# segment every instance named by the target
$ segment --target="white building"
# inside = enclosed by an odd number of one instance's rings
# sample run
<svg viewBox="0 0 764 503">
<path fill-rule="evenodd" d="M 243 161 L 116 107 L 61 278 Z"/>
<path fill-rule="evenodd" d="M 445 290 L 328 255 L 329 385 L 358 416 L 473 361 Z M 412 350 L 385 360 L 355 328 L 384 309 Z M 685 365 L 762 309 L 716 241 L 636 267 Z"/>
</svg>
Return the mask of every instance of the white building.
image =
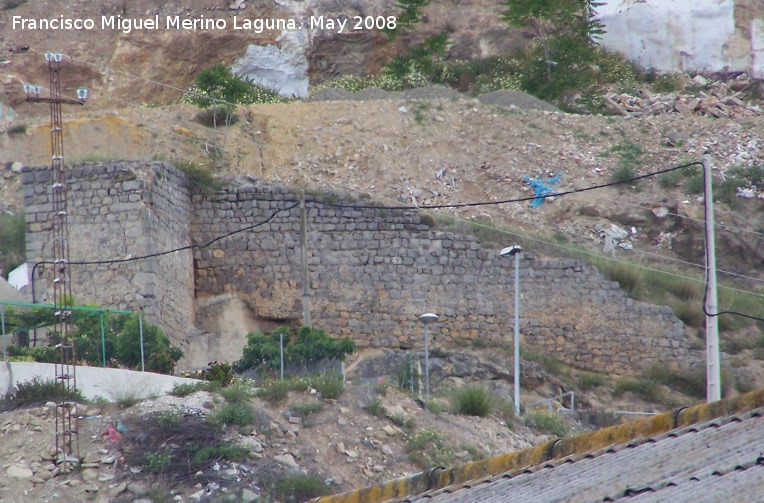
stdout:
<svg viewBox="0 0 764 503">
<path fill-rule="evenodd" d="M 758 78 L 764 78 L 764 2 L 760 0 L 602 0 L 605 5 L 598 7 L 598 14 L 607 31 L 602 40 L 603 46 L 624 53 L 627 58 L 637 61 L 645 67 L 666 71 L 744 71 Z"/>
</svg>

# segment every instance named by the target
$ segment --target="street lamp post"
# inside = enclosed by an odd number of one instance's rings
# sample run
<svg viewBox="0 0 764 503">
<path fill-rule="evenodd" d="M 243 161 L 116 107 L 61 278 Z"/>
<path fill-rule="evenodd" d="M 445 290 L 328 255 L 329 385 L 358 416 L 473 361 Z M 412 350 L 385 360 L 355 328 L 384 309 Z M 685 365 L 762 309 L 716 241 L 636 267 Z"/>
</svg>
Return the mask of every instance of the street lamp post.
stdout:
<svg viewBox="0 0 764 503">
<path fill-rule="evenodd" d="M 438 320 L 438 316 L 432 313 L 426 313 L 418 317 L 418 320 L 424 324 L 425 344 L 425 379 L 426 401 L 428 401 L 430 397 L 429 368 L 429 349 L 428 324 Z"/>
<path fill-rule="evenodd" d="M 519 265 L 520 253 L 523 249 L 518 244 L 501 250 L 500 257 L 514 256 L 515 277 L 514 320 L 514 398 L 515 412 L 516 416 L 520 416 L 520 364 L 519 341 Z"/>
</svg>

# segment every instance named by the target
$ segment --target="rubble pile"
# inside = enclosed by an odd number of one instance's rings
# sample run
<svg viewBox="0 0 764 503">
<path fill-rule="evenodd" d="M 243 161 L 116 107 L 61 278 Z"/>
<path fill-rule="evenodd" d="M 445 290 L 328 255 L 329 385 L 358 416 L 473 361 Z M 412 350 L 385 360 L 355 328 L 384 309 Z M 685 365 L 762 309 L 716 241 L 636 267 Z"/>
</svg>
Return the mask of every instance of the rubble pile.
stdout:
<svg viewBox="0 0 764 503">
<path fill-rule="evenodd" d="M 764 83 L 751 78 L 744 72 L 729 80 L 719 79 L 715 80 L 698 75 L 691 79 L 687 77 L 687 82 L 680 92 L 664 94 L 653 94 L 641 88 L 636 97 L 626 93 L 609 93 L 603 96 L 603 102 L 606 109 L 622 116 L 640 117 L 653 115 L 676 114 L 684 116 L 696 115 L 726 118 L 761 115 L 764 102 L 753 103 L 746 99 L 747 92 L 756 86 L 763 87 Z"/>
</svg>

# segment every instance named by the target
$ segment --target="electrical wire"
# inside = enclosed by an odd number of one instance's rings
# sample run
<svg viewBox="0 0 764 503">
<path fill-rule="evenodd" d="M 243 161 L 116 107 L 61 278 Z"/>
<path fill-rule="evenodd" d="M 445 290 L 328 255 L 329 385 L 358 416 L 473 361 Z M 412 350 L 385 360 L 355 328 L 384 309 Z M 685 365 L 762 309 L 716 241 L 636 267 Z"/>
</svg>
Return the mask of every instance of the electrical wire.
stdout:
<svg viewBox="0 0 764 503">
<path fill-rule="evenodd" d="M 514 236 L 521 239 L 537 242 L 567 251 L 570 255 L 578 254 L 587 256 L 637 268 L 656 273 L 663 274 L 682 279 L 699 283 L 704 283 L 703 279 L 687 276 L 653 268 L 643 265 L 616 259 L 608 256 L 595 253 L 589 251 L 570 247 L 554 242 L 535 237 L 525 235 L 515 232 L 497 228 L 478 222 L 460 219 L 460 220 L 475 226 L 484 227 L 495 231 Z M 749 291 L 723 285 L 718 286 L 723 289 L 764 298 L 764 294 Z"/>
<path fill-rule="evenodd" d="M 202 249 L 208 247 L 216 242 L 236 234 L 250 230 L 266 224 L 275 218 L 279 213 L 289 211 L 298 206 L 299 202 L 285 208 L 277 209 L 265 220 L 249 226 L 217 236 L 203 244 L 193 244 L 169 250 L 139 256 L 120 259 L 101 260 L 91 261 L 71 261 L 68 265 L 105 265 L 123 263 L 129 262 L 162 256 L 186 250 L 195 249 Z M 35 271 L 38 265 L 54 264 L 52 261 L 40 261 L 35 263 L 32 269 L 32 290 L 33 296 L 35 291 Z"/>
<path fill-rule="evenodd" d="M 705 273 L 705 288 L 702 307 L 704 314 L 708 317 L 717 317 L 723 314 L 738 316 L 748 319 L 764 322 L 764 318 L 748 314 L 730 310 L 718 311 L 718 298 L 717 301 L 717 305 L 713 307 L 717 313 L 709 313 L 707 308 L 708 294 L 710 286 L 710 264 L 706 264 Z M 706 189 L 706 184 L 704 184 L 704 209 L 706 212 L 706 216 L 709 209 L 709 195 Z M 704 219 L 704 228 L 706 232 L 705 236 L 708 236 L 709 230 L 708 219 Z M 715 246 L 715 244 L 711 242 L 711 246 Z"/>
<path fill-rule="evenodd" d="M 764 236 L 764 232 L 756 231 L 732 226 L 720 223 L 715 223 L 714 227 L 726 231 L 738 231 L 760 236 Z M 668 215 L 688 220 L 699 223 L 704 223 L 705 220 L 692 217 L 688 215 L 683 215 L 669 211 L 667 214 Z M 627 202 L 624 204 L 634 207 L 650 211 L 654 210 L 651 208 L 632 203 Z"/>
<path fill-rule="evenodd" d="M 702 165 L 698 160 L 690 163 L 685 164 L 650 173 L 612 182 L 579 189 L 575 189 L 567 191 L 551 193 L 541 197 L 533 196 L 495 201 L 486 201 L 467 203 L 459 203 L 436 205 L 408 206 L 390 206 L 368 205 L 348 204 L 334 203 L 312 199 L 306 199 L 307 202 L 338 208 L 392 210 L 413 210 L 475 207 L 497 205 L 530 201 L 552 197 L 557 197 L 615 186 L 625 184 L 696 165 Z"/>
<path fill-rule="evenodd" d="M 540 199 L 539 197 L 531 196 L 527 197 L 495 201 L 487 201 L 468 203 L 458 203 L 438 205 L 408 206 L 386 206 L 331 203 L 314 199 L 306 199 L 306 203 L 313 203 L 337 208 L 409 210 L 459 208 L 497 205 L 530 201 Z M 70 262 L 73 265 L 111 264 L 156 257 L 188 249 L 207 247 L 219 240 L 234 234 L 246 231 L 268 222 L 279 212 L 284 210 L 277 210 L 270 218 L 263 222 L 235 231 L 217 237 L 203 245 L 190 245 L 176 249 L 137 257 L 104 261 Z M 617 181 L 585 188 L 549 194 L 543 197 L 556 197 L 614 186 L 632 182 L 696 165 L 702 166 L 701 162 L 696 161 L 690 163 L 630 178 L 626 180 Z M 123 71 L 113 70 L 110 66 L 105 65 L 111 72 L 171 89 L 198 96 L 203 95 L 192 90 L 178 88 L 168 84 L 138 76 Z M 708 316 L 718 316 L 722 314 L 730 314 L 764 322 L 764 318 L 728 310 L 711 314 L 707 312 L 706 305 L 707 287 L 704 297 L 703 311 Z M 97 68 L 103 73 L 99 66 L 83 60 L 67 56 L 71 60 Z M 762 280 L 724 271 L 720 272 L 761 282 Z M 40 264 L 51 263 L 43 261 L 34 264 L 33 271 Z M 704 207 L 708 207 L 707 197 L 704 197 Z M 708 287 L 708 268 L 706 268 L 706 284 Z M 296 203 L 285 210 L 295 208 L 300 203 Z M 223 104 L 236 105 L 222 100 L 218 100 Z M 670 273 L 665 273 L 687 279 L 693 279 Z M 751 232 L 762 235 L 762 233 L 737 229 L 746 232 Z M 698 266 L 697 264 L 684 262 L 689 265 Z M 649 268 L 644 268 L 657 272 L 662 272 Z M 271 198 L 263 200 L 273 201 Z M 704 221 L 706 228 L 708 223 Z"/>
</svg>

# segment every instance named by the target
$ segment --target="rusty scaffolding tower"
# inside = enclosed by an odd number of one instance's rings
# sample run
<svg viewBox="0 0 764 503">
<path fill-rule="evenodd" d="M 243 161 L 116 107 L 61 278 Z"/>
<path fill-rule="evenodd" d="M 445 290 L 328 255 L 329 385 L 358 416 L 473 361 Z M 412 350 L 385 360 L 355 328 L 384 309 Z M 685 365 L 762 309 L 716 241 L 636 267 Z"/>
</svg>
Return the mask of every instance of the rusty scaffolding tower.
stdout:
<svg viewBox="0 0 764 503">
<path fill-rule="evenodd" d="M 55 381 L 61 392 L 56 409 L 56 435 L 55 439 L 56 461 L 65 471 L 80 463 L 78 427 L 76 404 L 64 397 L 72 396 L 77 391 L 76 372 L 76 354 L 74 345 L 69 335 L 72 313 L 72 283 L 70 274 L 67 207 L 67 186 L 64 162 L 64 148 L 61 105 L 65 103 L 82 105 L 87 96 L 87 88 L 77 88 L 77 100 L 61 95 L 60 67 L 63 56 L 59 53 L 46 52 L 45 57 L 49 71 L 49 98 L 39 97 L 41 86 L 25 84 L 24 88 L 29 102 L 45 102 L 50 104 L 51 176 L 51 223 L 53 258 L 54 331 L 58 338 L 56 346 L 58 357 L 55 366 Z"/>
</svg>

